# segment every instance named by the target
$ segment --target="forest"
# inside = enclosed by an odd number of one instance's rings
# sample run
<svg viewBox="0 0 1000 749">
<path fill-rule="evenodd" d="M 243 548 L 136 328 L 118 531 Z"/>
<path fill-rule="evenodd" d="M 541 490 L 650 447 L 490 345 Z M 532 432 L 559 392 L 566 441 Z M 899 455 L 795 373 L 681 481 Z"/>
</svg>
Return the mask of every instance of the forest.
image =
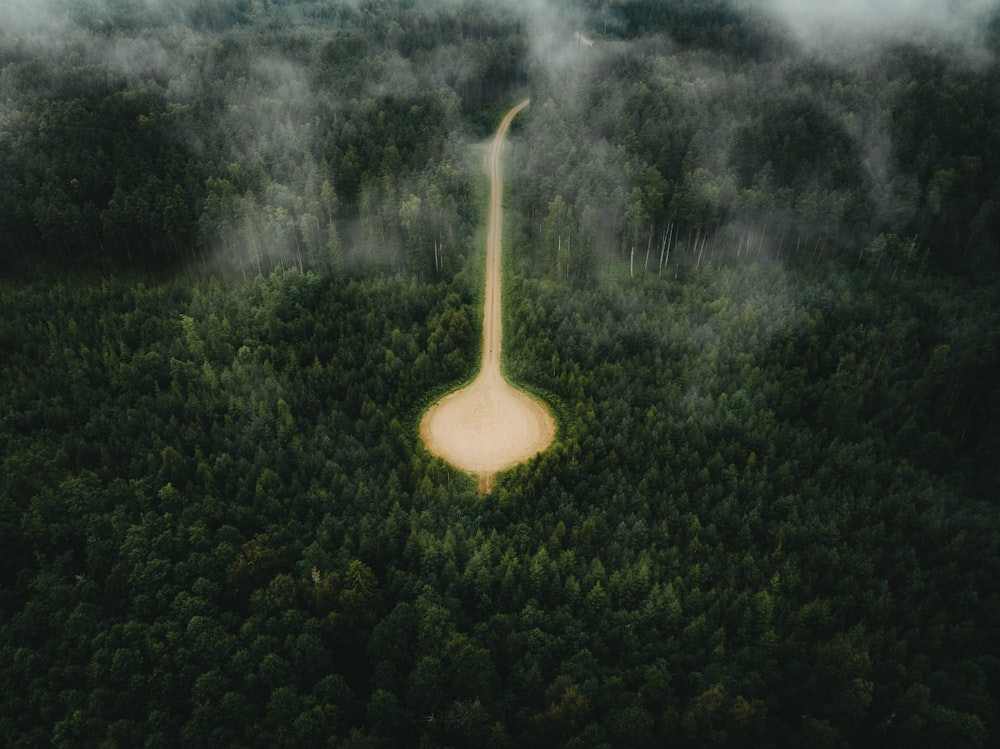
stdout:
<svg viewBox="0 0 1000 749">
<path fill-rule="evenodd" d="M 10 747 L 870 747 L 990 747 L 1000 741 L 1000 275 L 1000 8 L 988 0 L 959 0 L 947 9 L 905 2 L 874 18 L 857 3 L 842 22 L 793 0 L 175 0 L 6 0 L 0 30 L 0 744 Z M 504 371 L 551 406 L 559 425 L 555 444 L 478 495 L 475 480 L 426 453 L 416 425 L 434 399 L 471 377 L 479 363 L 486 208 L 485 146 L 504 111 L 529 96 L 505 149 Z"/>
</svg>

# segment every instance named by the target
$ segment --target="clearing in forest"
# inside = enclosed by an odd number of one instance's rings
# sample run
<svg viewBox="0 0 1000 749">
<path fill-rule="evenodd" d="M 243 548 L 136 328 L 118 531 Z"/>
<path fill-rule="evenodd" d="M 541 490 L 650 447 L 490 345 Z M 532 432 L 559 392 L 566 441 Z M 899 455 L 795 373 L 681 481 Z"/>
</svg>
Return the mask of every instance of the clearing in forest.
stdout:
<svg viewBox="0 0 1000 749">
<path fill-rule="evenodd" d="M 503 118 L 487 153 L 487 166 L 491 182 L 488 226 L 481 367 L 477 376 L 471 384 L 449 394 L 430 407 L 423 417 L 420 426 L 420 434 L 428 451 L 460 469 L 477 476 L 480 494 L 492 489 L 494 475 L 532 457 L 551 445 L 555 435 L 555 422 L 547 407 L 535 398 L 509 384 L 501 372 L 502 311 L 501 304 L 501 254 L 503 177 L 501 157 L 506 134 L 514 117 L 529 104 L 527 100 L 512 108 Z"/>
</svg>

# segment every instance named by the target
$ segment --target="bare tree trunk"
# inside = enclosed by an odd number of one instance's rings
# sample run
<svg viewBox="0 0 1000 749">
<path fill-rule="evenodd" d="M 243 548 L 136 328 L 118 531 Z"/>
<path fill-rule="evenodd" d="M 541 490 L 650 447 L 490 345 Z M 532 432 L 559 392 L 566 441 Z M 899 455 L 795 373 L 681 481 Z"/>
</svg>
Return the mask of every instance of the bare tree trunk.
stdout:
<svg viewBox="0 0 1000 749">
<path fill-rule="evenodd" d="M 262 250 L 256 232 L 252 226 L 246 232 L 247 236 L 247 240 L 250 246 L 253 262 L 258 275 L 262 275 Z"/>
<path fill-rule="evenodd" d="M 886 341 L 878 360 L 875 366 L 870 380 L 867 389 L 869 391 L 871 390 L 876 380 L 879 370 L 884 359 L 890 342 Z"/>
<path fill-rule="evenodd" d="M 964 388 L 964 384 L 960 382 L 953 392 L 949 402 L 945 417 L 950 419 L 954 409 L 958 402 L 960 394 L 961 394 Z"/>
<path fill-rule="evenodd" d="M 247 273 L 243 258 L 243 254 L 236 252 L 234 247 L 230 245 L 226 239 L 223 239 L 224 247 L 229 255 L 236 258 L 240 271 L 244 281 L 247 281 Z"/>
<path fill-rule="evenodd" d="M 635 248 L 634 243 L 631 248 L 630 257 L 630 278 L 634 278 L 634 260 Z"/>
<path fill-rule="evenodd" d="M 300 273 L 304 273 L 304 268 L 302 254 L 300 245 L 298 239 L 295 228 L 293 226 L 293 237 L 296 254 L 297 264 Z"/>
<path fill-rule="evenodd" d="M 570 269 L 571 247 L 571 233 L 567 238 L 567 256 L 566 271 L 566 275 L 567 281 L 570 277 Z"/>
<path fill-rule="evenodd" d="M 661 240 L 660 255 L 658 269 L 658 276 L 661 275 L 664 264 L 664 259 L 665 253 L 669 239 L 669 233 L 672 228 L 672 223 L 670 223 L 661 236 Z"/>
<path fill-rule="evenodd" d="M 658 276 L 662 272 L 662 268 L 664 263 L 664 256 L 667 237 L 667 233 L 668 229 L 666 229 L 661 233 L 660 244 L 660 252 L 658 262 Z"/>
<path fill-rule="evenodd" d="M 642 280 L 644 281 L 647 272 L 650 253 L 652 245 L 654 228 L 652 224 L 651 224 L 648 237 L 647 248 L 645 256 L 644 265 L 642 275 Z"/>
</svg>

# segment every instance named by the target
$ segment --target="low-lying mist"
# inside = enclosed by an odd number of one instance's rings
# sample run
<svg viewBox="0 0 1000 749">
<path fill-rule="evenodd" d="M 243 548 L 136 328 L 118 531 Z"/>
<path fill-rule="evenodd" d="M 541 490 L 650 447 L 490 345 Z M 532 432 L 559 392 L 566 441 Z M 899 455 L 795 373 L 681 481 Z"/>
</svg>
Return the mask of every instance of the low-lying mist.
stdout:
<svg viewBox="0 0 1000 749">
<path fill-rule="evenodd" d="M 465 145 L 486 137 L 504 106 L 528 93 L 533 105 L 513 134 L 521 268 L 568 278 L 593 276 L 597 269 L 626 268 L 629 276 L 671 262 L 709 263 L 744 256 L 875 257 L 865 249 L 881 234 L 913 239 L 917 248 L 953 266 L 991 266 L 995 190 L 983 152 L 983 131 L 995 115 L 994 4 L 975 0 L 944 6 L 913 0 L 878 7 L 859 0 L 831 10 L 784 0 L 763 3 L 589 4 L 551 0 L 523 0 L 500 7 L 476 0 L 438 0 L 429 3 L 319 2 L 268 4 L 241 2 L 10 2 L 9 22 L 0 33 L 0 112 L 4 139 L 5 241 L 12 257 L 32 248 L 112 265 L 152 255 L 151 264 L 213 258 L 246 274 L 270 265 L 365 268 L 435 277 L 468 257 L 478 210 L 470 199 L 478 173 Z M 962 246 L 959 258 L 944 242 Z"/>
</svg>

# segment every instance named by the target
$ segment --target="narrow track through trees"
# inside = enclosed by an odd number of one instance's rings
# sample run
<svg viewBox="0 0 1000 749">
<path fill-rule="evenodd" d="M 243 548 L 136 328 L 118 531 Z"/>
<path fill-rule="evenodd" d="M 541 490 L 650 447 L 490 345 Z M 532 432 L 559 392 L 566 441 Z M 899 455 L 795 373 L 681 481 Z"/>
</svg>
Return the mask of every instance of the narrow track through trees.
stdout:
<svg viewBox="0 0 1000 749">
<path fill-rule="evenodd" d="M 467 386 L 449 394 L 430 407 L 421 419 L 420 434 L 428 451 L 460 469 L 476 476 L 480 493 L 487 493 L 493 486 L 495 474 L 525 461 L 547 448 L 555 437 L 555 421 L 545 405 L 525 392 L 514 387 L 504 378 L 501 369 L 502 321 L 501 288 L 501 256 L 503 183 L 502 155 L 506 134 L 515 116 L 528 105 L 527 99 L 511 109 L 502 120 L 488 151 L 486 162 L 491 184 L 488 226 L 481 367 L 477 377 Z"/>
</svg>

